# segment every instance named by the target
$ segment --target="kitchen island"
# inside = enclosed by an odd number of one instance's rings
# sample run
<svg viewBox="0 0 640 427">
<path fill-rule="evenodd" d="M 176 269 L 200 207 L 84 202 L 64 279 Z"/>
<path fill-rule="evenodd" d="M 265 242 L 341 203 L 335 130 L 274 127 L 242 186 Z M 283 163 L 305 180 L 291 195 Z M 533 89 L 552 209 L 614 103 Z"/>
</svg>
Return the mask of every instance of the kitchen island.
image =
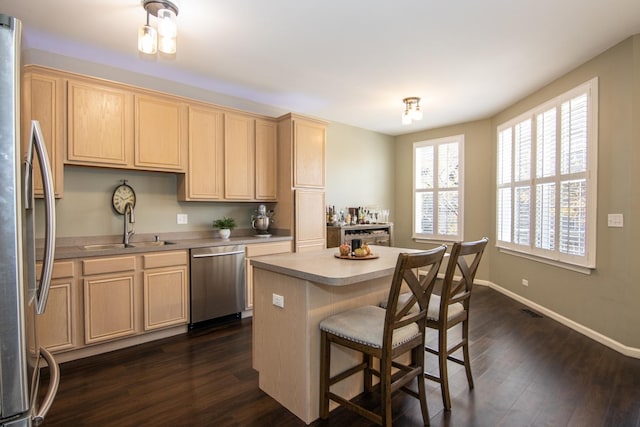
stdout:
<svg viewBox="0 0 640 427">
<path fill-rule="evenodd" d="M 379 258 L 362 260 L 339 259 L 333 255 L 338 252 L 337 248 L 308 253 L 296 253 L 267 256 L 251 261 L 254 271 L 253 367 L 259 372 L 259 387 L 293 413 L 308 424 L 319 418 L 319 404 L 320 322 L 327 317 L 354 307 L 372 304 L 376 305 L 387 297 L 398 254 L 418 250 L 378 246 L 371 246 L 372 252 Z M 357 359 L 346 350 L 333 349 L 331 372 L 336 373 L 353 364 Z M 362 377 L 354 376 L 353 381 L 344 381 L 334 387 L 340 394 L 354 396 L 362 391 Z"/>
</svg>

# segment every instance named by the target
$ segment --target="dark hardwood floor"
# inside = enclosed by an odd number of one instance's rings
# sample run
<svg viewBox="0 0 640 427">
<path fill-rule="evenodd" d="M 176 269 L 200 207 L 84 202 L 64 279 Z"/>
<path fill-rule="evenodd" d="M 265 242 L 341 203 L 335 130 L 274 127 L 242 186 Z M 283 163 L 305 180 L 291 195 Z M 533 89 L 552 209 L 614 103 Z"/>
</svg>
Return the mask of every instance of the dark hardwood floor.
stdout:
<svg viewBox="0 0 640 427">
<path fill-rule="evenodd" d="M 472 340 L 471 352 L 475 389 L 469 392 L 463 368 L 451 363 L 452 412 L 443 411 L 438 384 L 428 382 L 428 402 L 432 426 L 625 426 L 640 427 L 640 360 L 626 357 L 549 319 L 527 310 L 524 306 L 486 287 L 476 286 L 472 299 L 470 336 Z M 65 426 L 301 426 L 306 425 L 260 390 L 257 385 L 258 375 L 251 367 L 251 319 L 245 319 L 232 326 L 203 330 L 61 365 L 61 382 L 57 398 L 44 424 L 48 427 Z M 416 400 L 400 393 L 393 400 L 394 426 L 421 426 L 419 406 Z M 368 421 L 340 408 L 331 413 L 329 420 L 315 422 L 312 426 L 369 426 Z M 427 356 L 427 366 L 435 368 L 435 359 Z"/>
</svg>

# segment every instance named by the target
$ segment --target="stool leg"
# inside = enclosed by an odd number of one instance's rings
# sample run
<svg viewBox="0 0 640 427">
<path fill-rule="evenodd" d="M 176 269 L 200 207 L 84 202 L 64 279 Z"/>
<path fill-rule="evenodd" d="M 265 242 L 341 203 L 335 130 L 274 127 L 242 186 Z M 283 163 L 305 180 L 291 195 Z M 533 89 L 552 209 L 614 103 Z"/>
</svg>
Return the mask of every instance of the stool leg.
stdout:
<svg viewBox="0 0 640 427">
<path fill-rule="evenodd" d="M 438 358 L 439 362 L 439 372 L 441 389 L 444 409 L 447 411 L 451 411 L 451 406 L 448 382 L 447 355 L 447 331 L 444 327 L 439 330 Z"/>
<path fill-rule="evenodd" d="M 416 379 L 418 383 L 418 392 L 423 420 L 425 426 L 430 426 L 430 418 L 427 404 L 426 395 L 426 389 L 425 380 L 423 375 L 418 375 Z M 413 349 L 413 358 L 414 362 L 413 364 L 421 367 L 421 372 L 424 372 L 424 365 L 425 353 L 423 349 L 424 345 Z"/>
<path fill-rule="evenodd" d="M 474 388 L 474 384 L 471 371 L 469 352 L 468 329 L 468 319 L 463 322 L 462 326 L 463 344 L 463 355 L 465 368 L 469 386 L 470 390 Z"/>
<path fill-rule="evenodd" d="M 321 346 L 320 357 L 321 361 L 320 366 L 320 391 L 319 414 L 322 419 L 327 419 L 329 415 L 329 384 L 331 347 L 325 331 L 321 331 Z"/>
</svg>

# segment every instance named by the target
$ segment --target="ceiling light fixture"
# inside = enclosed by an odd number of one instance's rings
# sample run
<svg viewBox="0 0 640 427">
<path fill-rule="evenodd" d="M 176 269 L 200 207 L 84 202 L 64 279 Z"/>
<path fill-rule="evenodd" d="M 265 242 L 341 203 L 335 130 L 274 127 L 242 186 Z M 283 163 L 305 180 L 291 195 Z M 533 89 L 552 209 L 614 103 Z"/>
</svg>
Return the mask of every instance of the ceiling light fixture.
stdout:
<svg viewBox="0 0 640 427">
<path fill-rule="evenodd" d="M 142 5 L 147 12 L 146 24 L 139 29 L 138 38 L 138 48 L 140 52 L 147 54 L 156 54 L 159 49 L 161 53 L 169 54 L 175 54 L 177 45 L 177 30 L 176 17 L 178 14 L 178 7 L 172 1 L 166 0 L 143 0 Z M 149 25 L 149 15 L 155 16 L 159 19 L 157 31 Z"/>
<path fill-rule="evenodd" d="M 405 108 L 402 117 L 402 124 L 406 125 L 411 124 L 413 120 L 422 120 L 423 114 L 419 104 L 421 98 L 417 97 L 408 97 L 403 99 L 403 103 L 405 104 Z"/>
</svg>

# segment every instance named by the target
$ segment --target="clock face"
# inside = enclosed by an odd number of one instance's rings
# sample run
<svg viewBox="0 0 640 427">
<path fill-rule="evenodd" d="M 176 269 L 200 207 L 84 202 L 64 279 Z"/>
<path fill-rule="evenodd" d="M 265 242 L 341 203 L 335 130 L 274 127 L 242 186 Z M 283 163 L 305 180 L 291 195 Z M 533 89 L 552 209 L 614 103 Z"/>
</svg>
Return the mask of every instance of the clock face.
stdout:
<svg viewBox="0 0 640 427">
<path fill-rule="evenodd" d="M 126 206 L 129 202 L 135 208 L 136 198 L 133 188 L 126 184 L 120 184 L 114 191 L 112 199 L 112 203 L 113 207 L 119 214 L 124 215 Z"/>
</svg>

